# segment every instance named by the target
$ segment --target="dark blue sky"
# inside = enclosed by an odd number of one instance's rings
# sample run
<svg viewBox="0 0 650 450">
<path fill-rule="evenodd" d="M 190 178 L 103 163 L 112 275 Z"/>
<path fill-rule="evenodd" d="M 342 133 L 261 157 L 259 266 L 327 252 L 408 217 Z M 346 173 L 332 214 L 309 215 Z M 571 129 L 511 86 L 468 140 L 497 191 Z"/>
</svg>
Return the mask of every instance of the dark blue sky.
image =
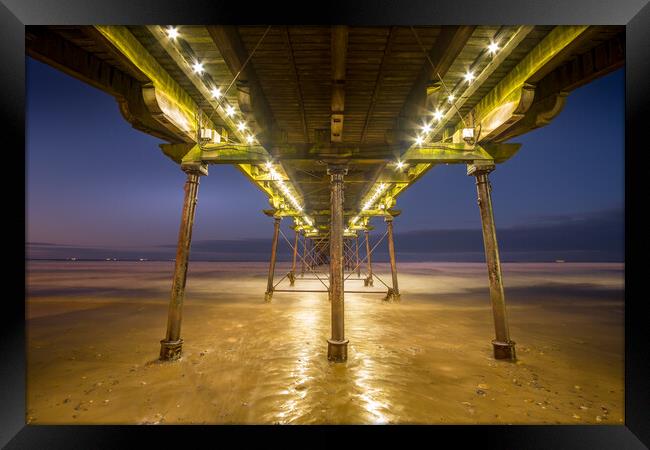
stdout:
<svg viewBox="0 0 650 450">
<path fill-rule="evenodd" d="M 132 128 L 120 115 L 116 101 L 108 95 L 31 58 L 27 58 L 26 162 L 27 166 L 27 241 L 86 246 L 150 246 L 174 243 L 177 235 L 185 176 L 175 164 L 161 153 L 158 146 L 161 141 Z M 619 70 L 571 93 L 561 114 L 549 125 L 512 141 L 524 143 L 520 152 L 491 175 L 497 230 L 579 220 L 606 212 L 622 216 L 624 197 L 624 70 Z M 266 197 L 231 166 L 210 166 L 210 176 L 202 178 L 193 240 L 270 238 L 272 221 L 260 212 L 269 207 Z M 464 165 L 437 166 L 400 197 L 396 206 L 404 211 L 395 223 L 396 231 L 478 229 L 480 224 L 473 178 L 466 177 Z"/>
</svg>

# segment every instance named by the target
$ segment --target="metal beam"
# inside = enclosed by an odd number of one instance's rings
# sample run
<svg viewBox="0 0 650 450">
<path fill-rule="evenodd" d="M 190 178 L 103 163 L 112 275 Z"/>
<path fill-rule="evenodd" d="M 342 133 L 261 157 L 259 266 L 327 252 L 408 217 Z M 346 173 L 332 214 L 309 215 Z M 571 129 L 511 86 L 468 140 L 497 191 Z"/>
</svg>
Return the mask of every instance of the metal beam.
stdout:
<svg viewBox="0 0 650 450">
<path fill-rule="evenodd" d="M 489 78 L 493 73 L 510 55 L 519 45 L 523 40 L 527 36 L 534 30 L 535 26 L 520 26 L 501 47 L 496 55 L 492 58 L 488 64 L 472 82 L 453 103 L 453 107 L 448 109 L 443 117 L 432 130 L 432 136 L 437 136 L 448 122 L 458 114 L 458 112 L 462 107 L 471 97 Z"/>
<path fill-rule="evenodd" d="M 129 65 L 137 67 L 151 82 L 150 88 L 144 91 L 145 101 L 150 109 L 155 108 L 154 118 L 175 134 L 179 135 L 179 140 L 194 140 L 196 136 L 196 114 L 200 109 L 191 97 L 169 74 L 160 64 L 141 44 L 125 26 L 112 26 L 98 25 L 94 26 L 108 42 L 127 59 Z M 207 121 L 210 128 L 215 128 L 211 122 Z"/>
<path fill-rule="evenodd" d="M 253 121 L 257 123 L 261 134 L 258 140 L 264 144 L 269 143 L 276 126 L 276 122 L 253 67 L 248 60 L 250 56 L 247 51 L 235 26 L 206 26 L 207 30 L 234 78 L 238 74 L 237 84 L 240 109 L 248 121 Z"/>
<path fill-rule="evenodd" d="M 365 141 L 368 128 L 377 100 L 380 91 L 383 83 L 385 67 L 396 35 L 396 27 L 390 27 L 385 48 L 375 82 L 375 84 L 366 115 L 360 141 L 362 143 Z"/>
<path fill-rule="evenodd" d="M 26 50 L 28 55 L 90 85 L 110 94 L 116 98 L 120 111 L 125 119 L 136 129 L 170 142 L 183 142 L 189 139 L 185 134 L 171 131 L 156 119 L 145 103 L 143 96 L 143 88 L 152 81 L 143 73 L 132 67 L 128 74 L 64 39 L 58 34 L 39 26 L 27 26 L 26 31 Z M 98 33 L 94 33 L 94 27 L 81 27 L 83 33 L 96 40 L 96 44 L 104 49 L 108 54 L 113 52 L 112 45 Z M 122 56 L 119 60 L 124 62 L 127 67 L 126 59 Z"/>
<path fill-rule="evenodd" d="M 625 46 L 624 33 L 621 34 L 596 46 L 586 53 L 580 55 L 556 68 L 538 81 L 533 102 L 524 118 L 494 139 L 500 142 L 508 140 L 532 130 L 548 124 L 562 110 L 569 92 L 595 79 L 621 67 L 625 64 Z"/>
<path fill-rule="evenodd" d="M 474 118 L 475 126 L 480 127 L 481 133 L 478 141 L 488 141 L 492 140 L 522 118 L 531 105 L 534 97 L 535 86 L 529 82 L 538 72 L 548 70 L 549 63 L 574 41 L 580 37 L 589 28 L 586 26 L 557 26 L 512 69 L 488 94 L 483 97 L 468 115 Z M 463 127 L 462 123 L 458 123 L 454 135 L 459 135 Z"/>
<path fill-rule="evenodd" d="M 348 40 L 348 26 L 332 26 L 331 47 L 331 58 L 332 81 L 331 104 L 330 142 L 342 142 L 343 137 L 343 125 L 345 105 L 345 90 L 346 64 Z"/>
<path fill-rule="evenodd" d="M 282 29 L 281 35 L 288 49 L 290 60 L 290 66 L 289 66 L 298 98 L 298 104 L 300 111 L 300 116 L 305 142 L 310 142 L 308 127 L 301 84 L 298 72 L 296 66 L 294 51 L 290 36 L 289 27 L 284 26 Z"/>
<path fill-rule="evenodd" d="M 404 127 L 404 122 L 415 125 L 415 118 L 423 115 L 427 87 L 438 82 L 439 77 L 444 77 L 453 63 L 465 46 L 475 29 L 475 26 L 443 26 L 441 31 L 427 55 L 428 59 L 425 58 L 420 74 L 413 85 L 401 111 L 396 128 L 403 130 L 410 127 Z M 431 62 L 435 68 L 431 68 Z"/>
</svg>

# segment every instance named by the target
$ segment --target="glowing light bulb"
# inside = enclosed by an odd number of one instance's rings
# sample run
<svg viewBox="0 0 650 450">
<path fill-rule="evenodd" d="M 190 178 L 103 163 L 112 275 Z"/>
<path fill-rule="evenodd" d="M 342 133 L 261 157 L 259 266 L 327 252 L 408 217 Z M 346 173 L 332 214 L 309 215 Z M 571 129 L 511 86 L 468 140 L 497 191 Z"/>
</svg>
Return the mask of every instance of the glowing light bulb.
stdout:
<svg viewBox="0 0 650 450">
<path fill-rule="evenodd" d="M 494 54 L 499 50 L 499 46 L 495 42 L 491 42 L 488 46 L 488 51 L 490 54 Z"/>
<path fill-rule="evenodd" d="M 422 127 L 422 131 L 425 133 L 429 133 L 431 131 L 431 127 L 430 124 L 426 124 Z"/>
<path fill-rule="evenodd" d="M 405 165 L 402 161 L 398 161 L 396 167 L 401 170 Z"/>
<path fill-rule="evenodd" d="M 265 168 L 268 170 L 272 169 L 272 164 L 271 162 L 267 162 L 265 165 Z"/>
<path fill-rule="evenodd" d="M 177 28 L 173 27 L 169 27 L 166 31 L 168 38 L 173 40 L 177 38 L 179 35 Z"/>
<path fill-rule="evenodd" d="M 248 143 L 251 144 L 254 142 L 254 137 L 252 135 L 248 135 L 247 138 L 246 137 Z"/>
<path fill-rule="evenodd" d="M 233 116 L 235 112 L 235 110 L 233 106 L 229 105 L 226 108 L 225 112 L 228 117 Z"/>
<path fill-rule="evenodd" d="M 204 70 L 203 64 L 198 61 L 197 62 L 196 61 L 192 67 L 192 68 L 195 73 L 202 74 Z"/>
<path fill-rule="evenodd" d="M 475 75 L 470 71 L 468 71 L 464 76 L 464 77 L 467 82 L 471 82 L 475 77 Z"/>
<path fill-rule="evenodd" d="M 451 93 L 448 97 L 448 101 L 449 103 L 453 103 L 455 99 L 455 96 L 452 94 Z"/>
<path fill-rule="evenodd" d="M 415 141 L 415 142 L 417 145 L 421 145 L 423 142 L 423 138 L 420 136 L 418 136 Z"/>
<path fill-rule="evenodd" d="M 243 122 L 239 122 L 238 126 L 238 130 L 240 131 L 244 131 L 246 128 L 246 124 Z"/>
<path fill-rule="evenodd" d="M 217 87 L 214 87 L 211 92 L 213 97 L 213 98 L 217 98 L 217 99 L 221 97 L 222 93 L 221 94 L 221 89 Z"/>
<path fill-rule="evenodd" d="M 434 112 L 434 116 L 433 114 L 435 120 L 440 121 L 443 117 L 443 113 L 438 109 Z"/>
</svg>

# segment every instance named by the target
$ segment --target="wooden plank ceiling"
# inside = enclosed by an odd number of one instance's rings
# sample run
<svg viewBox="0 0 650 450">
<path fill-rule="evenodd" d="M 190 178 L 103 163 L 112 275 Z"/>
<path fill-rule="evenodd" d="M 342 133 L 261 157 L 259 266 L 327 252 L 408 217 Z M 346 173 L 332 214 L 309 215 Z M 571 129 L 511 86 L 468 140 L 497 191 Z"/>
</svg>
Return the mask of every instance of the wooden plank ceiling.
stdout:
<svg viewBox="0 0 650 450">
<path fill-rule="evenodd" d="M 351 161 L 345 187 L 345 209 L 358 211 L 360 202 L 389 163 L 395 160 L 408 145 L 388 147 L 395 132 L 416 134 L 421 123 L 427 88 L 437 83 L 439 74 L 447 91 L 456 92 L 469 68 L 486 53 L 486 44 L 494 40 L 502 42 L 519 30 L 516 26 L 453 27 L 449 26 L 405 27 L 240 26 L 234 27 L 203 26 L 178 26 L 179 31 L 207 72 L 223 91 L 232 84 L 226 95 L 229 104 L 241 106 L 240 82 L 250 87 L 252 104 L 257 116 L 264 115 L 275 131 L 266 135 L 264 145 L 285 144 L 301 145 L 336 142 L 341 145 L 363 146 L 370 151 L 386 151 L 383 157 L 365 162 Z M 283 161 L 282 166 L 303 199 L 306 210 L 326 210 L 330 207 L 326 163 L 315 160 Z M 212 100 L 205 97 L 186 70 L 180 67 L 147 26 L 128 26 L 130 32 L 217 125 L 225 124 L 214 112 Z M 498 84 L 554 27 L 536 26 L 524 34 L 522 39 L 473 93 L 463 100 L 458 113 L 446 125 L 452 127 Z M 143 77 L 133 67 L 100 44 L 92 27 L 68 27 L 47 27 L 80 48 L 137 79 Z M 564 60 L 570 60 L 622 32 L 618 27 L 592 27 L 591 37 L 563 54 Z M 333 130 L 342 123 L 342 132 Z M 232 82 L 239 73 L 238 83 Z"/>
</svg>

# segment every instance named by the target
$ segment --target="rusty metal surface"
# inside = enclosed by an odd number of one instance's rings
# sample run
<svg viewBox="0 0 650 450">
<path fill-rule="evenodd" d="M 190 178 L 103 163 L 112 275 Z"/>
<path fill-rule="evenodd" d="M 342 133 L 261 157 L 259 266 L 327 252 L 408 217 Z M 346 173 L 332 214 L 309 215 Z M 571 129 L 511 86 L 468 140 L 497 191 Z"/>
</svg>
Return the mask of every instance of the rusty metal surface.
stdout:
<svg viewBox="0 0 650 450">
<path fill-rule="evenodd" d="M 330 247 L 330 291 L 331 313 L 331 337 L 328 341 L 328 359 L 335 362 L 344 362 L 347 358 L 347 346 L 348 342 L 345 338 L 344 325 L 344 293 L 343 246 L 343 203 L 344 197 L 343 188 L 344 176 L 347 172 L 347 168 L 336 166 L 327 168 L 331 178 L 331 218 L 329 243 Z"/>
<path fill-rule="evenodd" d="M 495 358 L 500 359 L 515 360 L 515 344 L 510 338 L 507 316 L 501 266 L 495 228 L 491 196 L 491 189 L 488 174 L 494 169 L 494 165 L 481 168 L 475 168 L 472 172 L 476 179 L 478 202 L 481 217 L 484 245 L 488 272 L 490 296 L 493 314 L 496 339 L 493 341 L 494 353 Z"/>
<path fill-rule="evenodd" d="M 200 174 L 196 172 L 188 172 L 184 190 L 184 201 L 179 232 L 173 279 L 169 306 L 166 336 L 161 342 L 160 358 L 164 360 L 171 360 L 180 358 L 182 348 L 182 341 L 180 337 L 182 317 L 182 313 L 192 232 L 198 195 L 199 181 Z"/>
</svg>

